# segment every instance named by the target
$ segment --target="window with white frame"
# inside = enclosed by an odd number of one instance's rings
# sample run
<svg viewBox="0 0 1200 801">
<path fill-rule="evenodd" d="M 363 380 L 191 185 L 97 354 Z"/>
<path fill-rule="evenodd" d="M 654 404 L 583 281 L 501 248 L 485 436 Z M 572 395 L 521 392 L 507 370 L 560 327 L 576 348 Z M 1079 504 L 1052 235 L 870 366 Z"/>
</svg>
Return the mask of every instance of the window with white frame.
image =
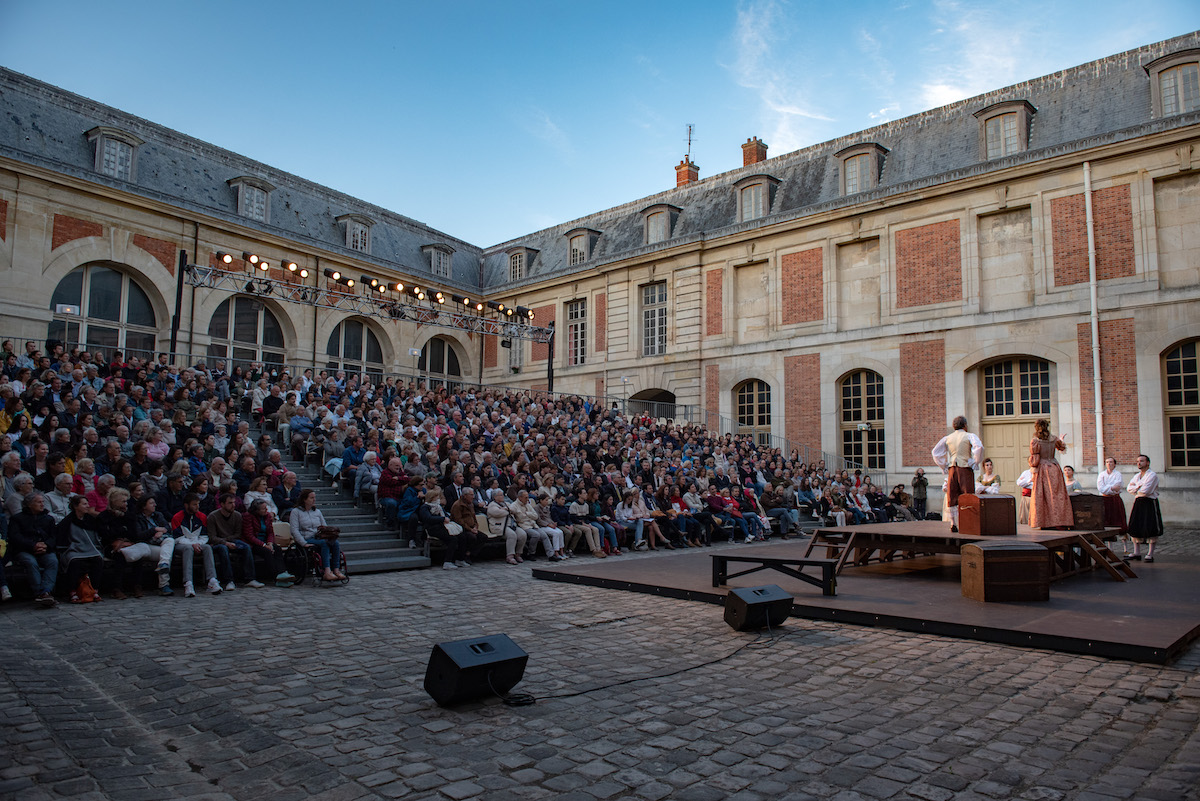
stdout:
<svg viewBox="0 0 1200 801">
<path fill-rule="evenodd" d="M 840 163 L 840 174 L 841 192 L 843 196 L 873 190 L 878 186 L 884 159 L 889 150 L 878 143 L 860 143 L 846 148 L 833 155 Z"/>
<path fill-rule="evenodd" d="M 765 215 L 764 201 L 765 197 L 764 186 L 760 184 L 755 184 L 741 189 L 740 220 L 745 221 L 756 219 Z"/>
<path fill-rule="evenodd" d="M 1145 68 L 1150 78 L 1152 93 L 1152 109 L 1155 117 L 1165 117 L 1200 110 L 1200 49 L 1190 49 L 1168 54 L 1147 64 Z"/>
<path fill-rule="evenodd" d="M 668 213 L 665 211 L 658 211 L 647 216 L 646 223 L 647 230 L 646 234 L 647 244 L 653 244 L 658 242 L 665 241 L 668 237 Z"/>
<path fill-rule="evenodd" d="M 645 285 L 642 288 L 643 356 L 665 355 L 667 338 L 667 283 L 663 281 Z"/>
<path fill-rule="evenodd" d="M 1036 109 L 1025 100 L 999 102 L 974 113 L 980 124 L 980 152 L 985 161 L 1021 153 L 1028 149 L 1030 124 Z"/>
<path fill-rule="evenodd" d="M 588 238 L 586 234 L 571 236 L 569 243 L 569 264 L 572 266 L 581 264 L 588 260 Z"/>
<path fill-rule="evenodd" d="M 742 222 L 754 220 L 767 216 L 771 213 L 774 199 L 780 181 L 769 175 L 759 174 L 745 177 L 734 184 L 737 198 L 737 221 Z"/>
<path fill-rule="evenodd" d="M 861 154 L 846 159 L 844 163 L 845 177 L 845 194 L 852 194 L 862 191 L 864 187 L 863 182 L 867 178 L 868 168 L 868 156 Z"/>
<path fill-rule="evenodd" d="M 431 270 L 433 275 L 441 277 L 450 277 L 451 273 L 451 254 L 444 251 L 435 249 L 431 253 Z"/>
<path fill-rule="evenodd" d="M 566 307 L 568 327 L 567 341 L 568 345 L 568 364 L 572 366 L 585 364 L 586 358 L 587 314 L 587 299 L 580 299 L 567 303 Z"/>
<path fill-rule="evenodd" d="M 522 280 L 525 276 L 525 252 L 517 252 L 509 254 L 509 281 Z"/>
<path fill-rule="evenodd" d="M 155 351 L 158 333 L 158 319 L 148 294 L 131 275 L 115 264 L 97 263 L 76 268 L 60 281 L 52 294 L 50 305 L 52 317 L 47 330 L 48 338 L 57 339 L 69 344 L 80 344 L 90 349 L 123 350 L 125 354 L 147 359 Z"/>
<path fill-rule="evenodd" d="M 345 246 L 354 251 L 367 254 L 371 253 L 371 230 L 374 224 L 374 220 L 361 214 L 345 214 L 336 218 L 337 222 L 345 226 Z"/>
<path fill-rule="evenodd" d="M 97 126 L 86 133 L 95 148 L 95 170 L 101 174 L 124 181 L 134 181 L 136 173 L 136 152 L 139 146 L 144 143 L 140 138 L 126 131 L 106 126 Z"/>
<path fill-rule="evenodd" d="M 260 222 L 270 222 L 270 194 L 275 189 L 273 185 L 261 179 L 250 176 L 241 176 L 228 182 L 237 192 L 237 211 L 240 216 Z"/>
</svg>

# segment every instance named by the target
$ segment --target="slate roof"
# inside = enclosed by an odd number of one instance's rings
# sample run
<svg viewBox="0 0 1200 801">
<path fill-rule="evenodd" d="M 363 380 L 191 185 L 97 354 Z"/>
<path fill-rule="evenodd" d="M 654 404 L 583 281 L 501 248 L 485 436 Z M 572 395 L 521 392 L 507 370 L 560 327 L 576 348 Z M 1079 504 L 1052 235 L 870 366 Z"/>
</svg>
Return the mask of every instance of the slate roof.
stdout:
<svg viewBox="0 0 1200 801">
<path fill-rule="evenodd" d="M 540 251 L 527 267 L 523 284 L 591 270 L 602 264 L 706 238 L 755 228 L 1096 146 L 1200 123 L 1200 112 L 1153 120 L 1150 84 L 1144 65 L 1166 54 L 1200 46 L 1200 32 L 1193 32 L 828 141 L 653 195 L 487 248 L 472 245 L 406 217 L 26 76 L 0 67 L 0 155 L 191 210 L 428 280 L 430 262 L 421 247 L 441 242 L 455 249 L 451 280 L 438 279 L 438 285 L 469 290 L 509 285 L 507 250 L 518 245 Z M 990 105 L 1009 100 L 1025 100 L 1035 108 L 1026 152 L 985 162 L 979 151 L 979 120 L 972 115 Z M 146 142 L 138 150 L 136 180 L 130 184 L 97 173 L 86 132 L 101 124 L 134 133 Z M 888 149 L 877 189 L 846 197 L 840 197 L 837 151 L 871 141 Z M 770 215 L 738 224 L 734 184 L 745 177 L 765 173 L 780 181 Z M 274 183 L 267 225 L 237 215 L 237 192 L 225 182 L 247 174 Z M 642 209 L 662 202 L 681 208 L 669 241 L 644 246 Z M 352 212 L 373 218 L 371 257 L 349 250 L 338 217 Z M 579 227 L 600 231 L 588 262 L 569 267 L 567 233 Z"/>
<path fill-rule="evenodd" d="M 486 249 L 482 283 L 489 288 L 509 283 L 506 249 L 519 245 L 541 251 L 527 269 L 524 283 L 590 270 L 605 263 L 701 239 L 750 229 L 835 208 L 883 199 L 890 195 L 1168 129 L 1200 124 L 1200 112 L 1153 120 L 1150 82 L 1143 65 L 1172 52 L 1200 47 L 1200 32 L 1194 32 L 894 121 L 724 173 L 580 218 Z M 998 102 L 1027 100 L 1035 108 L 1026 152 L 985 162 L 979 148 L 979 121 L 973 114 Z M 888 149 L 877 189 L 845 197 L 840 196 L 839 160 L 833 156 L 844 148 L 873 141 Z M 734 183 L 756 174 L 769 174 L 780 181 L 771 215 L 751 222 L 737 223 Z M 643 245 L 643 209 L 662 202 L 682 208 L 670 240 L 654 245 Z M 566 232 L 582 226 L 602 232 L 587 263 L 568 268 Z"/>
</svg>

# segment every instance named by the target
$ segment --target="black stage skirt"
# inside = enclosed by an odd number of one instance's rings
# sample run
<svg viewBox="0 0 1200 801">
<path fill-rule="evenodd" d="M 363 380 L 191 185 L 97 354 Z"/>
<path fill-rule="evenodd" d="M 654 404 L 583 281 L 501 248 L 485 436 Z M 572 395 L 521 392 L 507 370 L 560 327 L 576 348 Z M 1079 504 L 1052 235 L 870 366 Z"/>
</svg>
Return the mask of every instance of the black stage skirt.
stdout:
<svg viewBox="0 0 1200 801">
<path fill-rule="evenodd" d="M 1138 497 L 1134 502 L 1129 519 L 1128 532 L 1129 536 L 1136 540 L 1156 539 L 1162 536 L 1163 529 L 1160 506 L 1157 499 Z"/>
<path fill-rule="evenodd" d="M 1101 497 L 1103 497 L 1105 516 L 1105 523 L 1106 527 L 1117 527 L 1122 535 L 1127 532 L 1126 515 L 1124 503 L 1119 495 L 1106 495 Z"/>
</svg>

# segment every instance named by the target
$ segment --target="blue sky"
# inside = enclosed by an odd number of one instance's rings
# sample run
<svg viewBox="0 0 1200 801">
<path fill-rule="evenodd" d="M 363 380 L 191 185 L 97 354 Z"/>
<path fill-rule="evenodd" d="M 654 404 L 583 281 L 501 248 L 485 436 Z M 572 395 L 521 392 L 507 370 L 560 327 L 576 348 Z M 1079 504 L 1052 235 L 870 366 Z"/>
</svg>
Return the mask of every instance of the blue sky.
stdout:
<svg viewBox="0 0 1200 801">
<path fill-rule="evenodd" d="M 195 2 L 120 0 L 114 3 L 0 0 L 0 64 L 412 217 L 477 245 L 488 246 L 669 188 L 685 148 L 686 124 L 697 126 L 692 153 L 703 177 L 741 166 L 741 143 L 755 134 L 768 143 L 773 156 L 982 92 L 1200 28 L 1200 4 L 1190 0 L 1126 2 L 868 2 L 844 4 L 766 0 L 735 2 L 339 2 Z"/>
</svg>

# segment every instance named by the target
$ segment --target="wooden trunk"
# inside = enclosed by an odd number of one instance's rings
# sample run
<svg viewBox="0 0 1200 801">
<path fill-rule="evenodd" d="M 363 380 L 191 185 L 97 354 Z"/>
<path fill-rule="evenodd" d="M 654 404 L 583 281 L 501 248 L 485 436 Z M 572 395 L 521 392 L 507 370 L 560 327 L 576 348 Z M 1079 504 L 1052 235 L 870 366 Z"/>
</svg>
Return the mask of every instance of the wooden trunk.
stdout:
<svg viewBox="0 0 1200 801">
<path fill-rule="evenodd" d="M 1099 531 L 1105 527 L 1105 515 L 1104 500 L 1102 496 L 1093 494 L 1076 494 L 1070 496 L 1073 512 L 1073 526 L 1074 530 Z"/>
<path fill-rule="evenodd" d="M 1016 535 L 1017 520 L 1015 498 L 1008 495 L 981 495 L 967 494 L 959 497 L 959 533 L 970 536 L 999 536 Z"/>
<path fill-rule="evenodd" d="M 981 602 L 1049 601 L 1050 553 L 1044 546 L 1029 543 L 983 542 L 964 544 L 961 549 L 961 587 L 963 596 Z"/>
</svg>

